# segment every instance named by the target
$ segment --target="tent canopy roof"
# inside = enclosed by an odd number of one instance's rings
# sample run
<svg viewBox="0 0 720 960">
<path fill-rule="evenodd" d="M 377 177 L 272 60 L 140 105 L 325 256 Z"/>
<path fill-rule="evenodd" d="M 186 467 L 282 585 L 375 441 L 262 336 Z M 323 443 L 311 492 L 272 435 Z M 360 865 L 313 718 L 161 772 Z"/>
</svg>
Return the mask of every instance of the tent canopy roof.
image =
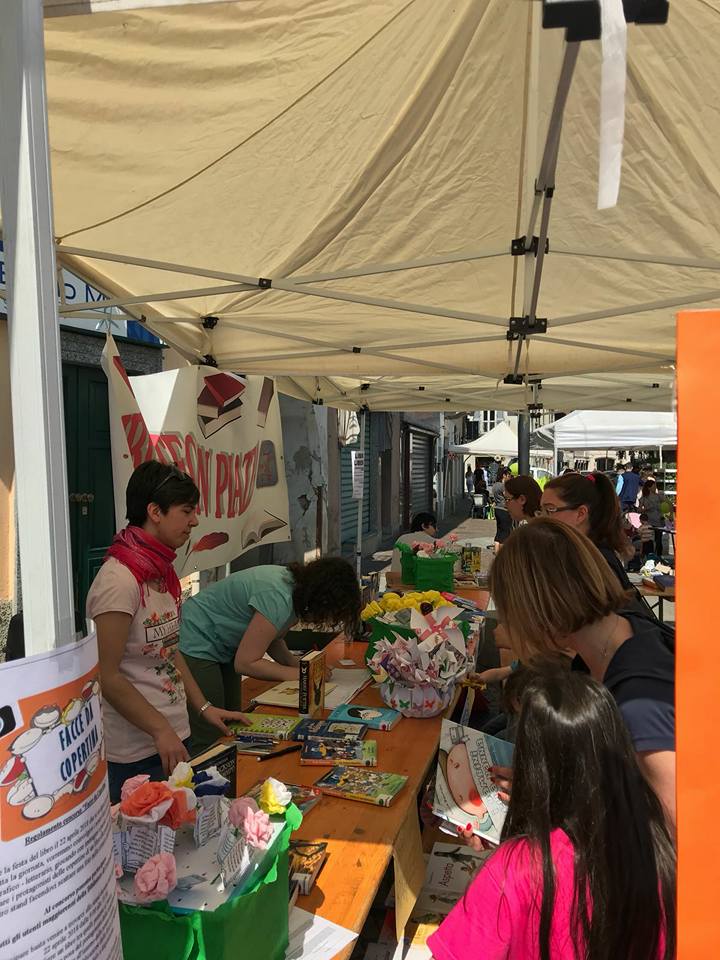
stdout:
<svg viewBox="0 0 720 960">
<path fill-rule="evenodd" d="M 518 437 L 516 431 L 508 420 L 503 420 L 492 429 L 469 443 L 450 447 L 452 452 L 473 456 L 497 456 L 509 458 L 518 456 Z M 535 455 L 547 456 L 546 451 L 532 449 L 531 453 Z"/>
<path fill-rule="evenodd" d="M 677 430 L 675 414 L 665 412 L 577 410 L 572 413 L 534 432 L 532 436 L 532 442 L 555 444 L 558 449 L 571 450 L 635 449 L 677 446 Z"/>
<path fill-rule="evenodd" d="M 564 44 L 563 31 L 539 29 L 540 4 L 529 0 L 343 0 L 319 5 L 316 0 L 245 1 L 47 18 L 45 31 L 57 251 L 60 261 L 111 295 L 192 361 L 209 354 L 223 368 L 285 377 L 298 396 L 379 409 L 523 409 L 531 390 L 500 382 L 514 367 L 514 346 L 506 340 L 509 317 L 522 315 L 525 258 L 510 256 L 510 241 L 525 232 Z M 583 43 L 565 115 L 538 316 L 548 317 L 548 333 L 531 337 L 520 358 L 519 374 L 543 380 L 542 402 L 550 409 L 597 405 L 669 409 L 674 355 L 674 311 L 680 304 L 712 305 L 720 293 L 720 156 L 720 113 L 712 104 L 720 82 L 720 62 L 705 41 L 720 25 L 719 11 L 703 0 L 674 4 L 667 27 L 630 27 L 624 163 L 619 206 L 603 212 L 595 210 L 600 44 Z"/>
</svg>

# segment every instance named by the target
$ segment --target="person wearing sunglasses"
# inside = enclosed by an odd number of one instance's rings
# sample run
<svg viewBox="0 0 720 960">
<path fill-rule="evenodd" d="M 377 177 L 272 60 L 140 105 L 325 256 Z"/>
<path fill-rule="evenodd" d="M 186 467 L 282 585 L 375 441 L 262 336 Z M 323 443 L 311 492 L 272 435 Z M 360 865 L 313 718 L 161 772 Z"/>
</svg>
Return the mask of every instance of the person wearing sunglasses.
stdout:
<svg viewBox="0 0 720 960">
<path fill-rule="evenodd" d="M 522 524 L 535 517 L 540 509 L 542 490 L 533 477 L 524 475 L 506 477 L 505 484 L 505 499 L 506 507 L 514 524 Z"/>
<path fill-rule="evenodd" d="M 123 781 L 140 773 L 158 781 L 170 774 L 177 763 L 187 759 L 190 731 L 187 700 L 214 726 L 216 738 L 229 733 L 224 720 L 243 720 L 242 716 L 210 705 L 189 673 L 178 648 L 180 621 L 181 586 L 173 565 L 177 549 L 184 545 L 198 522 L 197 511 L 200 494 L 193 480 L 175 467 L 151 461 L 136 467 L 125 490 L 128 526 L 115 536 L 87 597 L 87 616 L 96 622 L 103 703 L 103 715 L 111 803 L 119 802 Z"/>
</svg>

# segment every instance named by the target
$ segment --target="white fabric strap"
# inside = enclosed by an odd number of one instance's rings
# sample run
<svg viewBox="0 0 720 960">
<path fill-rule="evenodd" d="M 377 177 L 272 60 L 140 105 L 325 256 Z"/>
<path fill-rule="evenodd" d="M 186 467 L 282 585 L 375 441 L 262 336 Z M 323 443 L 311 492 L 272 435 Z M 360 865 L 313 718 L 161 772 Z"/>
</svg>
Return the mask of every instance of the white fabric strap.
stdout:
<svg viewBox="0 0 720 960">
<path fill-rule="evenodd" d="M 627 71 L 627 27 L 622 0 L 601 0 L 602 48 L 601 99 L 598 194 L 597 209 L 613 208 L 617 203 L 620 183 L 624 132 L 626 75 Z"/>
</svg>

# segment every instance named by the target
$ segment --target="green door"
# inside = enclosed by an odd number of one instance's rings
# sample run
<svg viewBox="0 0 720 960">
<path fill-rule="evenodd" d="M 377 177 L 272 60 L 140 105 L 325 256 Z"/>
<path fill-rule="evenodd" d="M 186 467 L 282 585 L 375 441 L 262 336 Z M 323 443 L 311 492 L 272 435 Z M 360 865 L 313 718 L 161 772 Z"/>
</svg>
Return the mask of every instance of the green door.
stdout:
<svg viewBox="0 0 720 960">
<path fill-rule="evenodd" d="M 74 595 L 77 630 L 85 630 L 85 601 L 89 588 L 115 532 L 115 526 L 107 381 L 103 369 L 63 364 L 64 402 L 72 559 L 74 580 Z"/>
</svg>

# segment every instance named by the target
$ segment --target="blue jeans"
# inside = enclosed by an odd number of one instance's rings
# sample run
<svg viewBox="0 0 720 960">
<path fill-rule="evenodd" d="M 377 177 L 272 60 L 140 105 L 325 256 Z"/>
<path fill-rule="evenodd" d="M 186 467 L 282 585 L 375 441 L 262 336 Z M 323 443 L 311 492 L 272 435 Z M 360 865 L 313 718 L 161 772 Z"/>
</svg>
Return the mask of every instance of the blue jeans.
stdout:
<svg viewBox="0 0 720 960">
<path fill-rule="evenodd" d="M 161 781 L 167 779 L 162 767 L 161 757 L 155 754 L 143 759 L 128 763 L 120 763 L 108 762 L 108 775 L 110 802 L 114 804 L 120 802 L 122 784 L 128 779 L 139 774 L 148 774 L 151 781 Z M 183 741 L 184 745 L 189 752 L 190 738 Z"/>
</svg>

